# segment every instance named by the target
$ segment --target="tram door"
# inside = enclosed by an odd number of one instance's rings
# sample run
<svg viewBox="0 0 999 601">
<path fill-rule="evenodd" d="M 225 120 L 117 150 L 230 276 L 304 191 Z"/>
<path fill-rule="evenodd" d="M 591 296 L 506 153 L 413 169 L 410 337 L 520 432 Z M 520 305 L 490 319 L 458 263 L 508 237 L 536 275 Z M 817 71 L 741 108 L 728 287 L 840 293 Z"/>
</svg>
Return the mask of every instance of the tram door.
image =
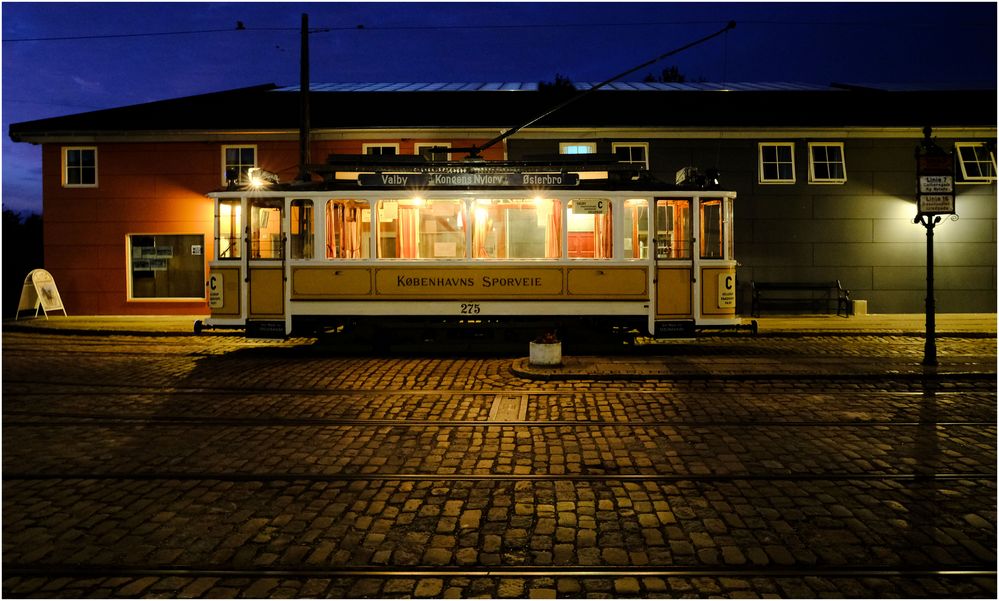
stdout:
<svg viewBox="0 0 999 601">
<path fill-rule="evenodd" d="M 249 332 L 253 321 L 263 334 L 271 333 L 270 330 L 281 330 L 280 335 L 284 334 L 285 273 L 284 266 L 286 238 L 283 228 L 284 199 L 250 199 L 249 204 L 249 217 L 245 228 L 247 303 L 247 327 Z"/>
<path fill-rule="evenodd" d="M 694 245 L 695 241 L 693 237 L 694 198 L 657 198 L 654 221 L 655 235 L 655 325 L 657 335 L 693 331 L 695 301 L 694 296 L 696 278 Z"/>
</svg>

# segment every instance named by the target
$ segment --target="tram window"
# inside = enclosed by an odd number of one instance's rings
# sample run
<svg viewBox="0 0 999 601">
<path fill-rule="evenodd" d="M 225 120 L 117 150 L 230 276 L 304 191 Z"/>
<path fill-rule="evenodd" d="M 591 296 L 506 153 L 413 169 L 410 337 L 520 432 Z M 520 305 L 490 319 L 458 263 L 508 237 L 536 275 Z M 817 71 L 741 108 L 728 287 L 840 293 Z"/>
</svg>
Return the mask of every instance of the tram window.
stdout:
<svg viewBox="0 0 999 601">
<path fill-rule="evenodd" d="M 662 199 L 657 200 L 656 233 L 657 259 L 691 259 L 691 229 L 690 200 L 675 200 Z"/>
<path fill-rule="evenodd" d="M 311 259 L 314 255 L 314 233 L 313 200 L 296 199 L 291 201 L 290 212 L 290 259 Z"/>
<path fill-rule="evenodd" d="M 250 210 L 251 233 L 250 240 L 250 257 L 256 259 L 282 259 L 283 252 L 281 236 L 281 216 L 283 200 L 277 199 L 260 199 L 251 201 Z"/>
<path fill-rule="evenodd" d="M 568 257 L 573 258 L 589 258 L 604 259 L 613 257 L 613 247 L 611 209 L 610 199 L 576 199 L 569 201 L 568 242 Z"/>
<path fill-rule="evenodd" d="M 499 199 L 479 198 L 472 203 L 473 258 L 521 259 L 561 258 L 561 203 L 552 199 Z"/>
<path fill-rule="evenodd" d="M 378 201 L 378 240 L 379 258 L 428 259 L 453 259 L 466 257 L 466 244 L 464 204 L 461 200 L 423 199 L 414 198 L 408 199 Z"/>
<path fill-rule="evenodd" d="M 648 238 L 649 204 L 647 199 L 629 199 L 624 202 L 624 222 L 623 235 L 624 257 L 629 258 L 648 258 Z"/>
<path fill-rule="evenodd" d="M 703 200 L 700 204 L 700 252 L 701 258 L 722 258 L 722 200 Z"/>
<path fill-rule="evenodd" d="M 367 201 L 344 200 L 329 200 L 326 206 L 326 259 L 366 259 L 370 257 L 371 210 Z"/>
<path fill-rule="evenodd" d="M 239 259 L 241 255 L 240 251 L 241 245 L 240 235 L 241 229 L 241 200 L 220 200 L 218 210 L 218 237 L 216 244 L 219 259 Z"/>
</svg>

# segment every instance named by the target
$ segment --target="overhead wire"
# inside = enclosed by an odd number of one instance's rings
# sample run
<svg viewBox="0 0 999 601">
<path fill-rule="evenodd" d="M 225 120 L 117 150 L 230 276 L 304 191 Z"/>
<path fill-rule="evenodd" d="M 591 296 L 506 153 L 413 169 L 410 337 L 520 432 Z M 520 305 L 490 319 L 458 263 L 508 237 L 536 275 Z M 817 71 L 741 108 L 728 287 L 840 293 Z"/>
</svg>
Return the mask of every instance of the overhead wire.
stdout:
<svg viewBox="0 0 999 601">
<path fill-rule="evenodd" d="M 369 26 L 362 24 L 346 26 L 310 28 L 309 33 L 325 33 L 351 31 L 423 31 L 480 30 L 547 29 L 557 29 L 656 26 L 681 26 L 723 24 L 723 20 L 692 20 L 688 21 L 655 21 L 604 23 L 504 24 L 462 25 L 409 25 Z M 211 29 L 158 32 L 106 34 L 20 38 L 4 38 L 3 43 L 65 41 L 173 36 L 246 31 L 284 31 L 291 32 L 300 31 L 299 27 L 248 27 L 238 20 L 236 27 Z M 757 25 L 807 26 L 879 27 L 889 25 L 907 27 L 939 27 L 938 23 L 905 22 L 847 21 L 762 20 L 740 20 L 740 24 Z M 979 28 L 992 26 L 984 22 L 951 23 L 950 27 Z"/>
</svg>

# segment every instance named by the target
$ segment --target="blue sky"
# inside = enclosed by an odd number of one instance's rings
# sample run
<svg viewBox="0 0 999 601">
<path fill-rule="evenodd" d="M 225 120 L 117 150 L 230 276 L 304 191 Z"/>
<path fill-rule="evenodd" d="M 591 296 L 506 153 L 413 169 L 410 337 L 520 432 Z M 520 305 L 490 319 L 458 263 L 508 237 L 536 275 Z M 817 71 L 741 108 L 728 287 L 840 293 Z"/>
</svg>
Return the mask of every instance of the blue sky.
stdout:
<svg viewBox="0 0 999 601">
<path fill-rule="evenodd" d="M 299 29 L 302 13 L 308 13 L 314 33 L 311 37 L 312 82 L 419 82 L 544 81 L 562 73 L 575 81 L 601 81 L 735 21 L 736 29 L 715 40 L 671 58 L 656 69 L 674 64 L 691 80 L 757 82 L 956 84 L 996 87 L 996 3 L 600 3 L 596 2 L 516 3 L 201 3 L 2 3 L 3 207 L 22 212 L 41 211 L 40 148 L 11 142 L 6 132 L 11 123 L 264 83 L 295 85 L 298 79 Z"/>
</svg>

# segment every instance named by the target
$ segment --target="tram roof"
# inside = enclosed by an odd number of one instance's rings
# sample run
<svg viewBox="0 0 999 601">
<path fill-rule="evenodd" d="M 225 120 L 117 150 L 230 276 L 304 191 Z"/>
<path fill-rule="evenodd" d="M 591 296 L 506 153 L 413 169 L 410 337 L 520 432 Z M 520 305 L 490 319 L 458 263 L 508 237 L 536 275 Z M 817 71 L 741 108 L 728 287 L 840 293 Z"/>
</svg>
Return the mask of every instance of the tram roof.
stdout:
<svg viewBox="0 0 999 601">
<path fill-rule="evenodd" d="M 615 82 L 588 95 L 535 123 L 534 127 L 642 128 L 655 127 L 737 128 L 742 127 L 800 128 L 815 127 L 996 127 L 996 89 L 956 89 L 903 86 L 834 84 L 828 86 L 788 83 L 673 83 Z M 530 120 L 568 97 L 565 92 L 552 92 L 534 83 L 498 82 L 490 83 L 317 83 L 311 85 L 311 127 L 316 130 L 330 129 L 509 128 Z M 9 134 L 14 141 L 43 142 L 72 136 L 150 133 L 164 135 L 185 132 L 261 132 L 297 130 L 299 123 L 299 88 L 267 84 L 11 124 Z M 576 83 L 576 91 L 591 89 L 594 83 Z"/>
</svg>

